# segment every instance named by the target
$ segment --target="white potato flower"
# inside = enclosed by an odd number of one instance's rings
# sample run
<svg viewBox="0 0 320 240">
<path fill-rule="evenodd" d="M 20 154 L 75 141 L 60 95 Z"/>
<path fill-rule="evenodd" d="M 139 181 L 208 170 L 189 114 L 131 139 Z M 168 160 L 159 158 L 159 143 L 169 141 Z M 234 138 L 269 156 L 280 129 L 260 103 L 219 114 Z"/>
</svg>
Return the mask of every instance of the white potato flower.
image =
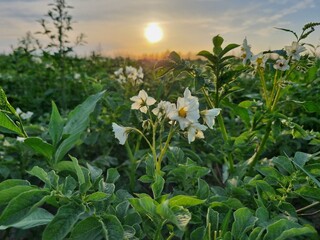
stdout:
<svg viewBox="0 0 320 240">
<path fill-rule="evenodd" d="M 197 122 L 200 116 L 199 109 L 199 105 L 198 98 L 193 96 L 191 96 L 191 93 L 188 88 L 186 88 L 184 93 L 184 97 L 182 98 L 180 97 L 178 98 L 176 107 L 173 109 L 168 113 L 168 117 L 172 120 L 178 121 L 180 126 L 181 130 L 183 130 L 191 124 Z"/>
<path fill-rule="evenodd" d="M 287 54 L 288 57 L 292 57 L 293 60 L 300 60 L 301 55 L 300 54 L 306 50 L 306 48 L 298 43 L 298 42 L 293 41 L 291 46 L 285 46 L 285 50 Z"/>
<path fill-rule="evenodd" d="M 274 65 L 273 64 L 274 69 L 282 71 L 285 71 L 290 69 L 290 67 L 288 63 L 288 60 L 281 58 L 282 59 L 278 59 Z"/>
<path fill-rule="evenodd" d="M 144 90 L 140 90 L 138 95 L 136 96 L 131 97 L 130 100 L 134 102 L 131 106 L 131 109 L 138 110 L 139 110 L 144 113 L 147 113 L 148 107 L 154 104 L 155 104 L 156 100 L 153 98 L 148 96 L 148 95 Z"/>
<path fill-rule="evenodd" d="M 256 67 L 265 68 L 265 64 L 268 59 L 268 57 L 262 53 L 259 53 L 259 54 L 252 56 L 251 61 L 252 64 Z"/>
<path fill-rule="evenodd" d="M 215 124 L 215 120 L 216 116 L 218 116 L 220 113 L 221 109 L 219 108 L 212 108 L 214 109 L 205 110 L 201 111 L 201 114 L 204 121 L 207 126 L 211 129 L 212 129 L 214 124 Z"/>
<path fill-rule="evenodd" d="M 187 133 L 188 135 L 188 143 L 189 143 L 193 142 L 196 138 L 203 139 L 204 137 L 203 130 L 204 132 L 207 128 L 206 126 L 201 124 L 197 122 L 189 125 Z"/>
<path fill-rule="evenodd" d="M 247 44 L 247 40 L 246 37 L 243 41 L 243 43 L 241 47 L 241 57 L 243 61 L 243 65 L 247 65 L 246 64 L 248 60 L 250 61 L 253 55 L 253 53 L 251 51 L 251 46 Z"/>
<path fill-rule="evenodd" d="M 125 71 L 125 75 L 126 73 L 127 78 L 129 78 L 133 80 L 136 80 L 138 76 L 138 72 L 137 69 L 131 66 L 126 66 Z"/>
<path fill-rule="evenodd" d="M 124 127 L 119 125 L 115 123 L 112 123 L 113 132 L 114 132 L 115 136 L 119 141 L 119 143 L 123 146 L 126 141 L 128 137 L 129 131 L 132 129 L 128 127 Z"/>
<path fill-rule="evenodd" d="M 160 119 L 168 117 L 168 113 L 175 109 L 175 104 L 172 103 L 167 101 L 162 101 L 162 100 L 158 103 L 157 107 L 152 110 L 152 113 L 158 117 Z"/>
</svg>

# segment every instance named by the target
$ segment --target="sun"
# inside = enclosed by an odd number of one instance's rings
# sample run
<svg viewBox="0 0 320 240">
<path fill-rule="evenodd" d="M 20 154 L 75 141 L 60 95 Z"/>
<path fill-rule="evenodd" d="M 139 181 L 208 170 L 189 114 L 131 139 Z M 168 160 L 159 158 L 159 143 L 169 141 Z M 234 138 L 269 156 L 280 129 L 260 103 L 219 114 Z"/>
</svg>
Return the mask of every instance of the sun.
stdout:
<svg viewBox="0 0 320 240">
<path fill-rule="evenodd" d="M 147 40 L 151 43 L 155 43 L 161 41 L 163 37 L 163 32 L 159 25 L 156 23 L 149 23 L 147 27 L 145 28 L 144 33 Z"/>
</svg>

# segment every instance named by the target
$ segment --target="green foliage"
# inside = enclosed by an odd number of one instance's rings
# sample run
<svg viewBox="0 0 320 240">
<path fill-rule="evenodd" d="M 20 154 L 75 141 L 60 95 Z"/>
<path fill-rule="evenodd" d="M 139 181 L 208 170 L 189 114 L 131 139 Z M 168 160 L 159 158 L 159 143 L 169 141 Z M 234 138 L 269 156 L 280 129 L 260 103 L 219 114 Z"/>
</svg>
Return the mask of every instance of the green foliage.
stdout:
<svg viewBox="0 0 320 240">
<path fill-rule="evenodd" d="M 278 59 L 267 59 L 264 65 L 244 58 L 245 46 L 248 56 L 251 50 L 244 43 L 241 47 L 241 60 L 236 57 L 239 45 L 232 43 L 225 46 L 223 36 L 217 35 L 212 38 L 213 49 L 200 51 L 198 60 L 185 60 L 176 52 L 171 52 L 167 58 L 156 63 L 121 59 L 108 59 L 94 54 L 88 58 L 70 57 L 74 46 L 69 43 L 68 33 L 72 30 L 72 18 L 68 12 L 70 8 L 65 1 L 54 1 L 47 15 L 52 24 L 52 28 L 46 20 L 40 20 L 44 32 L 52 41 L 45 47 L 29 33 L 8 56 L 0 56 L 0 132 L 0 205 L 0 239 L 34 238 L 39 239 L 189 239 L 220 240 L 318 239 L 320 228 L 318 221 L 320 201 L 319 162 L 320 145 L 319 112 L 319 71 L 320 61 L 311 55 L 288 56 L 288 46 L 283 50 L 266 51 L 288 61 L 289 68 L 283 71 L 275 68 Z M 200 109 L 209 110 L 218 107 L 221 111 L 211 128 L 201 135 L 199 129 L 194 130 L 195 141 L 186 142 L 190 125 L 180 130 L 176 120 L 170 121 L 163 116 L 156 115 L 147 104 L 147 114 L 130 109 L 130 98 L 137 94 L 138 90 L 146 89 L 157 101 L 177 99 L 187 86 L 193 96 L 184 96 L 184 101 L 197 98 Z M 122 66 L 144 66 L 144 74 L 139 85 L 121 85 L 113 73 Z M 123 147 L 119 145 L 112 132 L 112 122 L 120 122 L 122 126 L 129 126 L 123 134 L 130 133 Z M 320 23 L 309 23 L 304 26 L 300 35 L 289 29 L 279 29 L 293 34 L 298 42 L 306 39 Z M 33 117 L 25 119 L 13 105 L 25 110 L 35 111 Z M 42 55 L 34 55 L 40 48 Z M 208 124 L 201 118 L 200 125 Z"/>
</svg>

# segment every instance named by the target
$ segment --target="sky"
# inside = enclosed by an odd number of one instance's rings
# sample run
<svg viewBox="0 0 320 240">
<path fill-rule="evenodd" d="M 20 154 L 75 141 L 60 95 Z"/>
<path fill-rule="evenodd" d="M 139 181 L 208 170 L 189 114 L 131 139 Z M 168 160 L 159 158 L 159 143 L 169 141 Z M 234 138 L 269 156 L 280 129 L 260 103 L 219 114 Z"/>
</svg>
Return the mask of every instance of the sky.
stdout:
<svg viewBox="0 0 320 240">
<path fill-rule="evenodd" d="M 68 10 L 74 19 L 73 30 L 69 37 L 71 41 L 75 40 L 76 36 L 83 32 L 87 44 L 75 49 L 79 55 L 89 55 L 94 52 L 113 57 L 119 55 L 141 56 L 145 54 L 154 54 L 169 51 L 176 51 L 182 53 L 196 53 L 202 50 L 212 50 L 212 37 L 219 34 L 225 39 L 225 44 L 232 43 L 241 44 L 245 36 L 255 53 L 265 50 L 270 50 L 280 49 L 294 41 L 294 36 L 290 33 L 275 29 L 275 27 L 290 29 L 300 34 L 304 24 L 311 22 L 320 22 L 320 0 L 314 0 L 65 0 L 69 4 L 75 8 Z M 49 8 L 48 4 L 55 0 L 0 0 L 0 53 L 10 53 L 13 46 L 17 46 L 18 39 L 22 39 L 29 30 L 32 34 L 43 29 L 37 20 L 44 18 Z M 163 31 L 163 38 L 160 42 L 151 44 L 144 38 L 144 28 L 151 22 L 157 22 Z M 315 45 L 320 44 L 320 26 L 308 37 L 307 42 Z M 35 36 L 45 43 L 45 39 L 40 35 Z"/>
</svg>

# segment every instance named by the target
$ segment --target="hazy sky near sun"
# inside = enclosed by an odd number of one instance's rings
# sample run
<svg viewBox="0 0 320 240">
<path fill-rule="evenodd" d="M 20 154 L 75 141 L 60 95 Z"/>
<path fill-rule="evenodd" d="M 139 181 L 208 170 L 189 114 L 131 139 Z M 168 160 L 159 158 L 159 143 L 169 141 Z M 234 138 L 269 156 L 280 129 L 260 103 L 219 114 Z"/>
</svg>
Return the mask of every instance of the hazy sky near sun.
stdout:
<svg viewBox="0 0 320 240">
<path fill-rule="evenodd" d="M 292 34 L 277 30 L 273 27 L 288 28 L 300 33 L 302 27 L 306 22 L 320 22 L 320 0 L 314 0 L 67 0 L 68 4 L 75 8 L 69 11 L 75 22 L 73 26 L 74 30 L 70 37 L 71 41 L 79 33 L 85 33 L 87 45 L 77 48 L 78 53 L 88 55 L 93 51 L 100 51 L 106 55 L 133 54 L 138 55 L 175 50 L 181 52 L 198 52 L 202 50 L 210 50 L 212 47 L 211 38 L 219 33 L 224 38 L 226 43 L 241 43 L 246 36 L 254 52 L 271 49 L 279 49 L 291 44 L 294 39 Z M 41 25 L 36 21 L 44 17 L 49 8 L 48 4 L 54 0 L 0 0 L 0 53 L 10 53 L 10 45 L 17 46 L 17 40 L 22 38 L 28 31 L 35 32 L 41 30 Z M 148 43 L 144 36 L 144 28 L 151 22 L 157 22 L 163 30 L 163 40 L 153 44 Z M 315 45 L 320 43 L 320 28 L 319 26 L 307 41 Z"/>
</svg>

